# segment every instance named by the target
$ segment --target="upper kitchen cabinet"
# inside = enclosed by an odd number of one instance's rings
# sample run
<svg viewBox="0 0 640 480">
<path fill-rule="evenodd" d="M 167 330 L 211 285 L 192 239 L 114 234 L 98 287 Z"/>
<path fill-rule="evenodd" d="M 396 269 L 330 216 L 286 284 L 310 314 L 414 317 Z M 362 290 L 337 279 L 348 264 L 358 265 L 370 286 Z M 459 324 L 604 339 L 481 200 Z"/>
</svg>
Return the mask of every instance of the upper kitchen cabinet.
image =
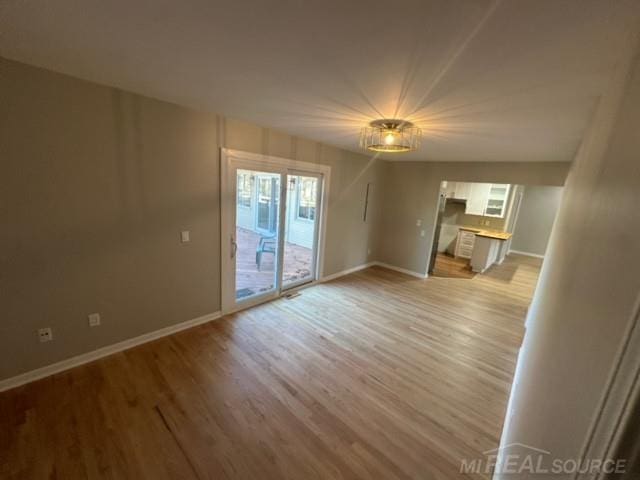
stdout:
<svg viewBox="0 0 640 480">
<path fill-rule="evenodd" d="M 448 198 L 466 201 L 465 210 L 466 214 L 504 218 L 506 213 L 510 188 L 510 184 L 472 183 L 468 182 L 448 182 L 443 185 L 443 190 Z"/>
<path fill-rule="evenodd" d="M 443 181 L 441 184 L 441 193 L 445 194 L 446 198 L 455 198 L 455 194 L 456 182 L 447 181 Z"/>
<path fill-rule="evenodd" d="M 447 198 L 451 198 L 459 200 L 467 200 L 469 197 L 472 183 L 462 182 L 448 182 L 444 181 L 441 189 L 445 192 Z"/>
<path fill-rule="evenodd" d="M 484 214 L 485 216 L 489 216 L 502 218 L 505 216 L 507 207 L 507 202 L 510 189 L 510 184 L 491 184 L 490 187 Z"/>
<path fill-rule="evenodd" d="M 466 201 L 465 213 L 473 215 L 484 215 L 492 185 L 484 183 L 469 183 L 470 187 L 469 194 Z"/>
<path fill-rule="evenodd" d="M 471 193 L 471 183 L 461 182 L 455 182 L 455 199 L 463 199 L 468 200 Z"/>
</svg>

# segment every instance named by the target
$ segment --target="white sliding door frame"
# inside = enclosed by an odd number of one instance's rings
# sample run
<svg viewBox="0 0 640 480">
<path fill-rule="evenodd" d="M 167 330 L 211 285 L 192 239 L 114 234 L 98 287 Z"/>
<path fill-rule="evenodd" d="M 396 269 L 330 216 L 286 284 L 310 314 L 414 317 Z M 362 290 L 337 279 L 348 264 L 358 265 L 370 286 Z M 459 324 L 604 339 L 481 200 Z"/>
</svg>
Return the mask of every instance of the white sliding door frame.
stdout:
<svg viewBox="0 0 640 480">
<path fill-rule="evenodd" d="M 323 187 L 323 174 L 315 172 L 305 171 L 300 171 L 289 169 L 285 181 L 287 185 L 285 196 L 288 203 L 289 193 L 288 176 L 299 176 L 317 179 L 317 191 L 316 195 L 315 212 L 322 213 Z M 303 278 L 284 285 L 284 278 L 282 285 L 282 291 L 291 290 L 316 280 L 323 277 L 318 274 L 318 259 L 319 255 L 314 255 L 312 259 L 312 269 L 313 275 L 311 279 Z M 312 252 L 319 252 L 319 239 L 320 223 L 323 217 L 316 214 L 313 224 L 314 228 L 312 243 Z M 282 236 L 286 232 L 286 219 L 283 223 Z M 283 254 L 280 261 L 284 262 L 285 255 L 283 250 Z M 287 207 L 297 208 L 296 206 L 287 204 Z"/>
<path fill-rule="evenodd" d="M 231 313 L 275 298 L 283 294 L 282 277 L 282 269 L 283 251 L 279 252 L 276 275 L 277 283 L 275 291 L 253 297 L 238 303 L 235 297 L 235 274 L 234 245 L 236 221 L 236 196 L 237 182 L 233 174 L 235 166 L 261 171 L 262 170 L 281 174 L 279 207 L 280 211 L 279 237 L 283 246 L 287 185 L 287 175 L 301 175 L 308 174 L 322 178 L 318 189 L 321 193 L 316 232 L 316 255 L 313 261 L 315 266 L 313 278 L 299 287 L 313 284 L 323 277 L 327 219 L 329 200 L 331 167 L 324 165 L 224 148 L 220 149 L 221 214 L 221 269 L 222 313 Z M 299 284 L 287 285 L 287 291 L 295 288 Z"/>
</svg>

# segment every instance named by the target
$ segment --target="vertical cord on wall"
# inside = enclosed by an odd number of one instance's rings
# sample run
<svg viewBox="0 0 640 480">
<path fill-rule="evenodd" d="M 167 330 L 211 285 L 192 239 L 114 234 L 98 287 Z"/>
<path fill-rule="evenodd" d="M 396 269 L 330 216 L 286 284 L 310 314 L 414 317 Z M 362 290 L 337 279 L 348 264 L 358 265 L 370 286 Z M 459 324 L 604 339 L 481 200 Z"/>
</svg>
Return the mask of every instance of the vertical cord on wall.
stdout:
<svg viewBox="0 0 640 480">
<path fill-rule="evenodd" d="M 367 183 L 366 187 L 365 200 L 364 205 L 363 222 L 366 222 L 367 220 L 368 207 L 369 199 L 370 183 Z"/>
</svg>

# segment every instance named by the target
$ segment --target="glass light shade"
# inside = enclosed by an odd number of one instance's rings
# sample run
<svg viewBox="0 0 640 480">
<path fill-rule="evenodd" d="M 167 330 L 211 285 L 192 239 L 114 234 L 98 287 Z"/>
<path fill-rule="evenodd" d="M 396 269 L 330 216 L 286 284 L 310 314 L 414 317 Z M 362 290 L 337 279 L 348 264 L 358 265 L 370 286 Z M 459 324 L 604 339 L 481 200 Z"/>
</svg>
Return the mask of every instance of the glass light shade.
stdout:
<svg viewBox="0 0 640 480">
<path fill-rule="evenodd" d="M 422 133 L 420 128 L 414 126 L 412 123 L 394 119 L 392 120 L 380 120 L 372 122 L 369 126 L 363 128 L 361 132 L 360 141 L 361 148 L 371 151 L 380 152 L 392 153 L 413 151 L 419 148 Z"/>
</svg>

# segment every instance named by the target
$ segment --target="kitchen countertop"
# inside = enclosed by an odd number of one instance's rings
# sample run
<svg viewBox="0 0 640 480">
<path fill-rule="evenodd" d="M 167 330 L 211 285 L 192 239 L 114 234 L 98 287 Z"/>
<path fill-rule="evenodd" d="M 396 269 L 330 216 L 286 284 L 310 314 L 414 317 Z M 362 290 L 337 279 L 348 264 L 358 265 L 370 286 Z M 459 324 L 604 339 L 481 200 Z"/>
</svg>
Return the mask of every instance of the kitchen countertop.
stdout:
<svg viewBox="0 0 640 480">
<path fill-rule="evenodd" d="M 458 229 L 472 232 L 479 236 L 490 238 L 498 240 L 507 240 L 511 238 L 512 234 L 504 231 L 488 230 L 472 227 L 466 227 L 462 226 Z"/>
</svg>

